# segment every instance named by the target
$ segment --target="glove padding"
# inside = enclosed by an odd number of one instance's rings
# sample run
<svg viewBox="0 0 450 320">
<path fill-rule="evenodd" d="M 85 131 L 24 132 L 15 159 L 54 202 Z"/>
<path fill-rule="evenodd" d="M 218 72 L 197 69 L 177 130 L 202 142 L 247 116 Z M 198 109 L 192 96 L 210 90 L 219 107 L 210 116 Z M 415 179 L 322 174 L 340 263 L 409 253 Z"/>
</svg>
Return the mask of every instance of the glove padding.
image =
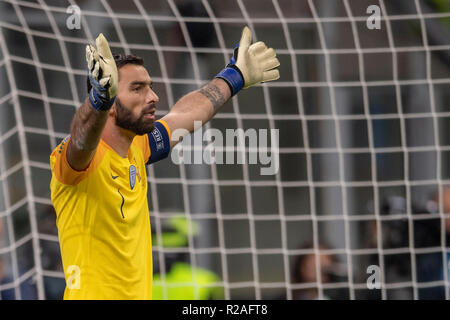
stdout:
<svg viewBox="0 0 450 320">
<path fill-rule="evenodd" d="M 96 45 L 97 49 L 90 44 L 86 46 L 86 60 L 88 65 L 90 90 L 89 88 L 89 99 L 93 107 L 97 110 L 109 110 L 113 103 L 117 92 L 118 77 L 118 73 L 115 61 L 111 52 L 106 39 L 101 32 L 96 40 Z"/>
<path fill-rule="evenodd" d="M 262 40 L 251 45 L 252 39 L 252 33 L 246 25 L 243 30 L 240 42 L 235 48 L 234 54 L 226 68 L 219 73 L 216 77 L 224 79 L 229 85 L 233 96 L 243 88 L 247 88 L 258 83 L 271 81 L 279 79 L 280 75 L 277 68 L 280 63 L 273 48 L 268 48 Z"/>
</svg>

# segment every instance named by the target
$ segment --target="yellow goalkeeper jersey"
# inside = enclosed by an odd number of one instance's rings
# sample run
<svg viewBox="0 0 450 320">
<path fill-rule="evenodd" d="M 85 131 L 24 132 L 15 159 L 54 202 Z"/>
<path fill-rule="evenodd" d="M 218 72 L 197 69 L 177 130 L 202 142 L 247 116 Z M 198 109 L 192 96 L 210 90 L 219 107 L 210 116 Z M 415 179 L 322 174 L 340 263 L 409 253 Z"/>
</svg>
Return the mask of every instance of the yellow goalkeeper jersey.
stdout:
<svg viewBox="0 0 450 320">
<path fill-rule="evenodd" d="M 125 159 L 120 156 L 102 139 L 89 166 L 85 171 L 76 171 L 71 168 L 66 159 L 68 137 L 53 151 L 50 157 L 52 176 L 50 187 L 51 191 L 51 199 L 56 212 L 56 220 L 66 284 L 64 299 L 151 299 L 152 287 L 152 259 L 150 222 L 147 198 L 147 179 L 145 164 L 149 161 L 152 149 L 148 142 L 152 135 L 135 136 Z M 160 120 L 166 130 L 165 135 L 169 135 L 167 124 Z"/>
</svg>

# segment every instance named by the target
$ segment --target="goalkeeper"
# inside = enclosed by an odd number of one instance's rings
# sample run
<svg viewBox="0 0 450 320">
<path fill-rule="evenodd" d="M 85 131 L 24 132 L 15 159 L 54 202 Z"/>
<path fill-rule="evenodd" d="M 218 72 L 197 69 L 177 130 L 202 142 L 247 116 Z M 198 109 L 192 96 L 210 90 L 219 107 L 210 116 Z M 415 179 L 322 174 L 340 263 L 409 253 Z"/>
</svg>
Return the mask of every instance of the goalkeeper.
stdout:
<svg viewBox="0 0 450 320">
<path fill-rule="evenodd" d="M 171 138 L 171 132 L 178 129 L 194 130 L 194 121 L 200 121 L 204 124 L 212 118 L 226 101 L 242 89 L 263 82 L 279 79 L 279 62 L 273 49 L 260 42 L 253 43 L 250 28 L 244 27 L 240 41 L 229 64 L 211 81 L 201 88 L 184 96 L 171 108 L 170 112 L 159 120 L 155 122 L 155 111 L 159 98 L 153 90 L 151 77 L 144 66 L 142 58 L 132 55 L 112 55 L 107 41 L 101 33 L 96 40 L 96 48 L 90 45 L 85 48 L 88 67 L 88 96 L 75 114 L 71 124 L 70 133 L 50 155 L 51 174 L 51 199 L 56 212 L 59 240 L 66 282 L 64 299 L 151 299 L 152 285 L 152 258 L 149 213 L 147 198 L 147 182 L 146 165 L 166 158 L 174 145 L 179 142 Z"/>
</svg>

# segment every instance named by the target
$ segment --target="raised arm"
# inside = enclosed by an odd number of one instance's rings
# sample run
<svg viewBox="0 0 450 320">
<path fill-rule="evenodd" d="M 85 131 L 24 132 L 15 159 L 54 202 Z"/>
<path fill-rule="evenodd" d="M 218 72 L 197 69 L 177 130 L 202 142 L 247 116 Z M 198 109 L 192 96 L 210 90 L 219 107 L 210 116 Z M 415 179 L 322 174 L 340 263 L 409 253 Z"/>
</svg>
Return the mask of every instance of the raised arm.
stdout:
<svg viewBox="0 0 450 320">
<path fill-rule="evenodd" d="M 229 98 L 239 92 L 242 88 L 246 88 L 259 83 L 275 80 L 279 78 L 279 72 L 277 68 L 280 64 L 273 49 L 268 47 L 261 41 L 251 44 L 252 40 L 252 35 L 249 27 L 244 27 L 240 42 L 234 51 L 234 54 L 226 68 L 221 71 L 215 78 L 203 87 L 184 96 L 175 104 L 167 115 L 162 118 L 168 125 L 172 133 L 178 129 L 184 129 L 190 132 L 194 132 L 194 121 L 202 121 L 202 126 L 211 119 L 225 103 Z M 171 139 L 171 148 L 180 141 L 179 140 Z"/>
<path fill-rule="evenodd" d="M 94 155 L 107 120 L 108 112 L 114 102 L 117 91 L 118 77 L 117 68 L 109 47 L 108 42 L 101 33 L 96 40 L 97 49 L 90 45 L 86 46 L 86 59 L 88 64 L 90 89 L 88 97 L 77 111 L 72 121 L 70 133 L 70 138 L 66 155 L 69 165 L 74 169 L 80 171 L 87 168 Z"/>
<path fill-rule="evenodd" d="M 231 96 L 231 92 L 227 84 L 224 80 L 216 78 L 211 81 L 200 89 L 189 93 L 183 97 L 173 106 L 168 114 L 162 118 L 168 125 L 172 133 L 177 129 L 181 128 L 193 133 L 194 129 L 194 121 L 201 121 L 202 125 L 209 121 L 225 103 Z M 178 140 L 171 139 L 170 144 L 171 148 L 179 142 Z"/>
</svg>

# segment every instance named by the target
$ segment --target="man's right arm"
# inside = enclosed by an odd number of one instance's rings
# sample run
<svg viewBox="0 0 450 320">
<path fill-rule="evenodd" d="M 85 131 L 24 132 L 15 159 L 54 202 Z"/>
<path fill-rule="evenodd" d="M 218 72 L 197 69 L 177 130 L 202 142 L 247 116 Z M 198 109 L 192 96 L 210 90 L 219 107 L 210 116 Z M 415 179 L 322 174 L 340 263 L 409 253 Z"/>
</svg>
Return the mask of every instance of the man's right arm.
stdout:
<svg viewBox="0 0 450 320">
<path fill-rule="evenodd" d="M 87 168 L 94 155 L 107 119 L 108 111 L 98 111 L 93 109 L 88 98 L 84 102 L 77 111 L 72 121 L 70 133 L 70 139 L 67 147 L 66 156 L 69 164 L 75 171 L 81 171 Z"/>
<path fill-rule="evenodd" d="M 72 121 L 70 132 L 70 138 L 67 149 L 66 157 L 69 164 L 75 171 L 83 171 L 88 167 L 94 155 L 107 120 L 109 110 L 114 102 L 117 91 L 118 79 L 118 71 L 107 41 L 101 33 L 96 40 L 97 49 L 90 45 L 86 46 L 86 59 L 88 64 L 90 89 L 88 97 L 77 111 Z"/>
</svg>

